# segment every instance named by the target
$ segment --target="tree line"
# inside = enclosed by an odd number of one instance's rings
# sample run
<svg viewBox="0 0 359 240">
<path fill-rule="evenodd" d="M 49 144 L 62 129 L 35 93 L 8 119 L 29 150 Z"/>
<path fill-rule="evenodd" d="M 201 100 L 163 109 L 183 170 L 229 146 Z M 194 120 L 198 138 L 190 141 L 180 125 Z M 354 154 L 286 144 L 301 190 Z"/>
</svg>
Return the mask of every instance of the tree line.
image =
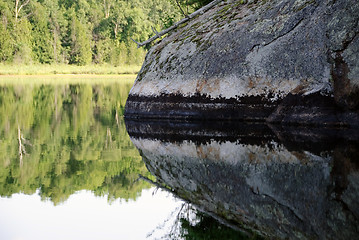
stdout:
<svg viewBox="0 0 359 240">
<path fill-rule="evenodd" d="M 131 37 L 139 41 L 144 41 L 154 34 L 154 29 L 160 30 L 168 27 L 183 17 L 184 11 L 190 12 L 211 1 L 209 0 L 0 0 L 0 63 L 28 64 L 33 63 L 50 64 L 54 63 L 86 65 L 91 63 L 100 64 L 108 63 L 116 66 L 124 64 L 141 64 L 147 49 L 138 49 L 135 43 L 131 41 Z"/>
</svg>

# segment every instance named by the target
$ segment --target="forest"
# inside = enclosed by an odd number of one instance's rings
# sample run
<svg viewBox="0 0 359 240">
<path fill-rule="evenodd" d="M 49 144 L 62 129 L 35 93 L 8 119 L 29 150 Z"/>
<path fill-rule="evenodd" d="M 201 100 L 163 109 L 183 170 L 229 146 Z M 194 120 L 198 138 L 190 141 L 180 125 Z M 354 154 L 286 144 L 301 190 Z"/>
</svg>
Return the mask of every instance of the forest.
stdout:
<svg viewBox="0 0 359 240">
<path fill-rule="evenodd" d="M 0 63 L 5 64 L 70 64 L 77 65 L 100 64 L 109 64 L 116 66 L 127 64 L 141 65 L 147 48 L 138 48 L 131 38 L 137 41 L 143 41 L 154 35 L 154 31 L 159 31 L 168 27 L 189 13 L 210 2 L 210 0 L 0 0 Z"/>
</svg>

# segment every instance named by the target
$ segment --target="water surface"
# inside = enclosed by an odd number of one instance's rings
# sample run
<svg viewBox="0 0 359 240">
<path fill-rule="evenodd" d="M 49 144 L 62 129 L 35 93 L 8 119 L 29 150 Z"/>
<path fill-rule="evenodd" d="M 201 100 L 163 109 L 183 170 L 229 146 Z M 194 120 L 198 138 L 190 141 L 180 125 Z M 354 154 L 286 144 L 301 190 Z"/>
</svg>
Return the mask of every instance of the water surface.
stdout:
<svg viewBox="0 0 359 240">
<path fill-rule="evenodd" d="M 262 238 L 303 239 L 356 239 L 359 234 L 359 131 L 351 129 L 323 128 L 307 128 L 291 126 L 275 126 L 261 123 L 225 122 L 197 122 L 125 120 L 123 116 L 126 100 L 134 79 L 112 78 L 82 78 L 68 79 L 54 78 L 37 80 L 32 78 L 5 79 L 0 85 L 0 239 L 258 239 Z"/>
<path fill-rule="evenodd" d="M 147 169 L 137 149 L 129 138 L 123 117 L 124 108 L 128 93 L 133 83 L 133 76 L 116 78 L 112 76 L 107 78 L 88 76 L 80 78 L 79 76 L 46 76 L 42 77 L 30 76 L 0 77 L 0 239 L 187 239 L 199 235 L 201 239 L 227 235 L 229 239 L 237 239 L 243 235 L 227 227 L 200 213 L 188 202 L 180 199 L 167 190 L 155 187 L 148 182 L 157 180 Z M 148 180 L 142 181 L 139 176 Z"/>
<path fill-rule="evenodd" d="M 262 123 L 224 122 L 190 122 L 162 121 L 142 122 L 130 120 L 126 122 L 128 131 L 135 146 L 139 149 L 148 169 L 155 175 L 158 184 L 170 189 L 177 196 L 190 202 L 202 211 L 233 228 L 251 234 L 256 233 L 269 239 L 358 239 L 359 233 L 359 131 L 352 129 L 322 128 L 309 128 L 289 126 L 273 126 Z"/>
</svg>

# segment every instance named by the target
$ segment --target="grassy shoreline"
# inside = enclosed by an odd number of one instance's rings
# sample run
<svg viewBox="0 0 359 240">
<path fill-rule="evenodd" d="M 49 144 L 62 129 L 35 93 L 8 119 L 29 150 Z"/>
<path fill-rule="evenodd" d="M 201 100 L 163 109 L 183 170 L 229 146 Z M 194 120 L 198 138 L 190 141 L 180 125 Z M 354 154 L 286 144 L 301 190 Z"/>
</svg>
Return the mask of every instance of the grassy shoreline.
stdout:
<svg viewBox="0 0 359 240">
<path fill-rule="evenodd" d="M 52 74 L 48 75 L 0 75 L 0 86 L 7 85 L 28 85 L 49 84 L 53 85 L 76 84 L 109 84 L 122 82 L 121 83 L 133 84 L 134 81 L 137 75 L 135 74 L 106 75 L 82 74 Z"/>
<path fill-rule="evenodd" d="M 142 66 L 130 65 L 126 65 L 117 67 L 109 65 L 93 65 L 81 66 L 61 64 L 45 65 L 16 65 L 12 64 L 10 65 L 4 64 L 0 64 L 0 76 L 23 75 L 77 75 L 114 75 L 133 74 L 137 74 Z"/>
</svg>

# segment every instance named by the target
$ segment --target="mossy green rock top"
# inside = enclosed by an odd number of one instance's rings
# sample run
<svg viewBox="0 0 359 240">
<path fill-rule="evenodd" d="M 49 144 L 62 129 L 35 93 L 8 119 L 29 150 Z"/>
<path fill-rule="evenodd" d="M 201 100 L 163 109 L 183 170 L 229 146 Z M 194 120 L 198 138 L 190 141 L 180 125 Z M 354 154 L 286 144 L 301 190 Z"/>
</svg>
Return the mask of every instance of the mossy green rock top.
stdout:
<svg viewBox="0 0 359 240">
<path fill-rule="evenodd" d="M 343 125 L 358 126 L 359 90 L 359 2 L 355 0 L 296 0 L 246 1 L 229 1 L 223 2 L 178 28 L 153 46 L 147 54 L 146 59 L 131 91 L 127 102 L 125 115 L 129 118 L 231 119 L 254 120 L 288 123 Z"/>
</svg>

